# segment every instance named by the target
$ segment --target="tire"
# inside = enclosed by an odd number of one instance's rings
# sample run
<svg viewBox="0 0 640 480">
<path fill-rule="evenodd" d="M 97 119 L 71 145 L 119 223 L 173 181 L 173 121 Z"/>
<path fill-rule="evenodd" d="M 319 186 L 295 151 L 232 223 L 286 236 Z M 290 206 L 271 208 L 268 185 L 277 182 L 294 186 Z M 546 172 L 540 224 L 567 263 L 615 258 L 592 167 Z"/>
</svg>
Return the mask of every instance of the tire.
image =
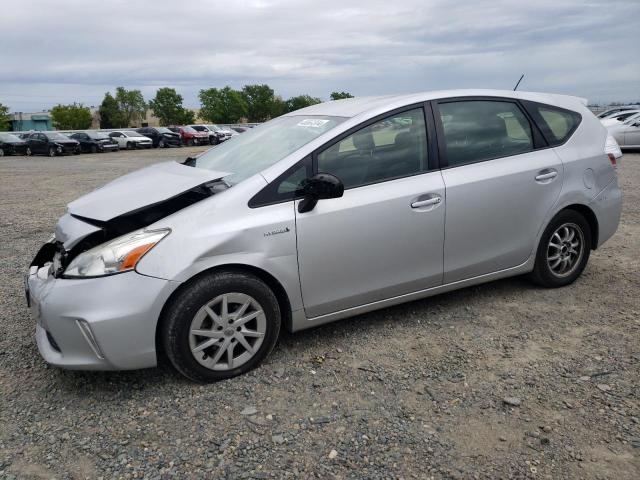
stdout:
<svg viewBox="0 0 640 480">
<path fill-rule="evenodd" d="M 6 156 L 5 155 L 5 153 L 3 149 L 1 147 L 0 150 L 0 157 Z"/>
<path fill-rule="evenodd" d="M 193 139 L 188 139 L 186 143 L 186 145 L 190 147 L 194 146 L 195 143 Z"/>
<path fill-rule="evenodd" d="M 127 150 L 132 150 L 133 148 L 133 144 L 131 142 L 127 142 L 126 147 Z"/>
<path fill-rule="evenodd" d="M 32 156 L 33 154 L 30 148 L 31 147 L 27 147 L 26 151 L 25 152 L 26 156 Z"/>
<path fill-rule="evenodd" d="M 91 145 L 91 149 L 90 150 L 92 154 L 93 154 L 97 153 L 98 149 L 96 145 Z"/>
<path fill-rule="evenodd" d="M 158 144 L 158 148 L 164 148 L 166 145 L 163 139 L 162 139 L 160 140 L 159 140 Z"/>
<path fill-rule="evenodd" d="M 255 276 L 239 271 L 226 271 L 204 275 L 197 278 L 171 300 L 162 315 L 159 331 L 165 353 L 176 370 L 186 377 L 197 382 L 208 383 L 238 376 L 258 366 L 272 351 L 277 341 L 281 324 L 281 314 L 277 299 L 269 287 Z M 227 310 L 232 318 L 242 304 L 245 309 L 239 319 L 224 320 L 223 298 L 227 298 Z M 217 321 L 204 309 L 207 304 L 216 316 Z M 239 326 L 233 322 L 240 322 L 254 315 L 254 318 Z M 192 335 L 192 331 L 208 332 L 205 336 Z M 229 348 L 233 359 L 230 365 L 227 357 Z M 196 354 L 192 353 L 193 348 L 202 348 Z M 256 349 L 251 351 L 245 348 L 245 344 Z M 238 337 L 243 337 L 245 343 L 240 342 Z M 247 337 L 241 334 L 246 330 Z M 221 347 L 210 342 L 217 342 Z"/>
<path fill-rule="evenodd" d="M 49 147 L 48 154 L 49 157 L 55 157 L 56 155 L 56 149 L 53 147 Z"/>
<path fill-rule="evenodd" d="M 534 269 L 530 276 L 535 283 L 546 288 L 557 288 L 571 284 L 580 276 L 587 264 L 590 254 L 592 242 L 592 236 L 590 227 L 584 216 L 576 211 L 568 209 L 560 212 L 553 218 L 543 233 L 537 251 Z"/>
</svg>

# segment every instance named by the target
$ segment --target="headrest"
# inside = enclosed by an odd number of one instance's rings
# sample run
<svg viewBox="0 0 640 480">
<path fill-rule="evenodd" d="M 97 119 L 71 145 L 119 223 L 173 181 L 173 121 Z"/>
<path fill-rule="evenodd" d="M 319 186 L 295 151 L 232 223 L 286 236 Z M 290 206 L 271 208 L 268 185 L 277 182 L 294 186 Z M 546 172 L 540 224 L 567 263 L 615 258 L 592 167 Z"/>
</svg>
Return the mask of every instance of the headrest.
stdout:
<svg viewBox="0 0 640 480">
<path fill-rule="evenodd" d="M 365 129 L 366 130 L 357 132 L 353 136 L 353 143 L 357 150 L 373 150 L 375 147 L 375 145 L 371 132 Z"/>
</svg>

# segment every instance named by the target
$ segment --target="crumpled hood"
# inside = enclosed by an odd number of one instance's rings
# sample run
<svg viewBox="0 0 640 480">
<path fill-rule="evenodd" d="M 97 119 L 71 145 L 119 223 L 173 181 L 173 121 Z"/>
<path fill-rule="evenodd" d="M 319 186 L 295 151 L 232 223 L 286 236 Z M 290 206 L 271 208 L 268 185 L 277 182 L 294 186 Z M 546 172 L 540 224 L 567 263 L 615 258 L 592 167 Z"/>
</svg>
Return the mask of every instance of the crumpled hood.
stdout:
<svg viewBox="0 0 640 480">
<path fill-rule="evenodd" d="M 71 215 L 104 222 L 124 214 L 129 213 L 174 197 L 188 190 L 211 181 L 218 180 L 230 174 L 225 172 L 219 172 L 186 166 L 175 162 L 164 162 L 138 170 L 118 178 L 102 187 L 79 198 L 68 205 L 68 210 Z"/>
</svg>

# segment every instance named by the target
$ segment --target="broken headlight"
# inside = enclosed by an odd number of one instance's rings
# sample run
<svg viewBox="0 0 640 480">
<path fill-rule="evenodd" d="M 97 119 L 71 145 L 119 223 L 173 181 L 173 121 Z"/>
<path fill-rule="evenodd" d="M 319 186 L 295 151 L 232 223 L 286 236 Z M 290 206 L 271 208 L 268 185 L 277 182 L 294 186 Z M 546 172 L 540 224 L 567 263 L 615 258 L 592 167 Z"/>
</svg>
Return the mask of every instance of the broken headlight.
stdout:
<svg viewBox="0 0 640 480">
<path fill-rule="evenodd" d="M 63 276 L 67 278 L 98 277 L 133 270 L 141 258 L 163 238 L 170 233 L 170 229 L 165 229 L 149 231 L 143 229 L 135 231 L 83 252 L 73 259 L 64 272 Z"/>
</svg>

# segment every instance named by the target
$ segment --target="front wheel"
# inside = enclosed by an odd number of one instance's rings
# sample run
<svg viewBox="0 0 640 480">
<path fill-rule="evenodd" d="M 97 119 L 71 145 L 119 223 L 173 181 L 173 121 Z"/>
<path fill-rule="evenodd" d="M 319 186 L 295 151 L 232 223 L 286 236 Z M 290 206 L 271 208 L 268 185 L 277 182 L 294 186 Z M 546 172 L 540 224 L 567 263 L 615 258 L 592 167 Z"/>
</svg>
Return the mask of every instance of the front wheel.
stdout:
<svg viewBox="0 0 640 480">
<path fill-rule="evenodd" d="M 0 149 L 0 157 L 3 157 L 5 154 L 4 150 L 1 148 Z"/>
<path fill-rule="evenodd" d="M 281 319 L 281 314 L 276 297 L 266 284 L 252 275 L 236 271 L 229 271 L 205 275 L 192 282 L 173 299 L 163 315 L 160 332 L 166 354 L 173 365 L 184 376 L 199 382 L 211 382 L 233 377 L 245 373 L 260 364 L 274 348 L 279 334 Z"/>
<path fill-rule="evenodd" d="M 538 248 L 534 268 L 531 277 L 535 283 L 548 288 L 555 288 L 572 284 L 581 274 L 589 259 L 592 241 L 589 224 L 581 214 L 573 210 L 563 210 L 549 223 L 542 236 Z"/>
<path fill-rule="evenodd" d="M 163 148 L 165 147 L 165 143 L 164 140 L 161 139 L 158 144 L 158 148 Z"/>
<path fill-rule="evenodd" d="M 32 154 L 33 154 L 31 149 L 28 147 L 27 146 L 26 152 L 25 152 L 27 156 L 32 156 Z"/>
<path fill-rule="evenodd" d="M 56 151 L 55 147 L 50 147 L 48 151 L 48 156 L 51 157 L 55 157 L 56 155 Z"/>
<path fill-rule="evenodd" d="M 127 150 L 131 150 L 133 149 L 133 145 L 132 142 L 127 142 L 126 147 Z"/>
</svg>

